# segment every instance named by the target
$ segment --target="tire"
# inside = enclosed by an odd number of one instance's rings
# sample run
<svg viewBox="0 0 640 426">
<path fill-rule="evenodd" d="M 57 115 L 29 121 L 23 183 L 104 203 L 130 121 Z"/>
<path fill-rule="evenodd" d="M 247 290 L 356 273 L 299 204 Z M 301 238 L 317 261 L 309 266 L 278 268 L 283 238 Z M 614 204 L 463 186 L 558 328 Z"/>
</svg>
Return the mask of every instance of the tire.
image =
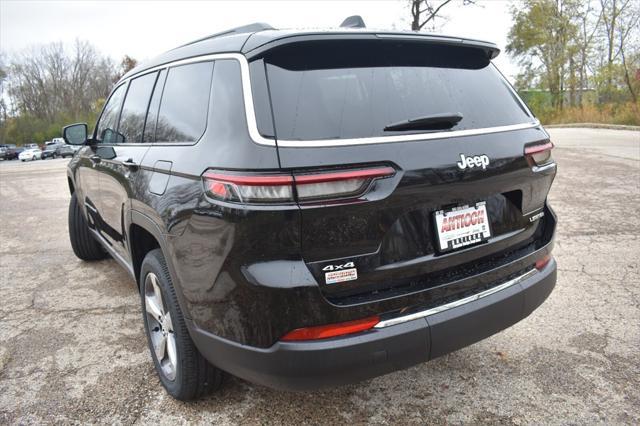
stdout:
<svg viewBox="0 0 640 426">
<path fill-rule="evenodd" d="M 187 401 L 196 399 L 211 393 L 219 388 L 222 382 L 222 372 L 207 361 L 196 348 L 188 332 L 164 258 L 160 249 L 154 249 L 146 255 L 141 266 L 140 281 L 140 296 L 145 332 L 156 372 L 163 386 L 170 395 L 178 400 Z"/>
<path fill-rule="evenodd" d="M 90 231 L 77 199 L 76 193 L 72 194 L 69 207 L 68 220 L 69 235 L 72 248 L 76 256 L 82 260 L 88 261 L 104 259 L 107 254 L 93 236 Z"/>
<path fill-rule="evenodd" d="M 32 161 L 35 161 L 37 158 L 38 157 L 34 156 L 32 157 Z"/>
</svg>

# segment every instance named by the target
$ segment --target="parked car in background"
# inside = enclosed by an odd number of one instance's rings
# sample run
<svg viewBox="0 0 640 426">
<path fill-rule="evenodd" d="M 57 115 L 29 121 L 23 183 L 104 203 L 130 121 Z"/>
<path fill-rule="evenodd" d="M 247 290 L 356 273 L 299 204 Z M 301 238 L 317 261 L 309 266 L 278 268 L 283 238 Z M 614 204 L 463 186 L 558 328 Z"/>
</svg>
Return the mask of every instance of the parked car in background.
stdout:
<svg viewBox="0 0 640 426">
<path fill-rule="evenodd" d="M 66 144 L 62 144 L 64 145 L 59 145 L 57 156 L 59 156 L 65 158 L 69 157 L 73 157 L 74 155 L 77 151 L 73 146 Z"/>
<path fill-rule="evenodd" d="M 5 159 L 6 152 L 7 152 L 10 146 L 11 145 L 5 144 L 0 144 L 0 159 Z"/>
<path fill-rule="evenodd" d="M 30 149 L 26 149 L 21 152 L 18 156 L 18 158 L 22 161 L 31 161 L 35 160 L 42 159 L 42 151 L 38 148 L 32 148 Z"/>
<path fill-rule="evenodd" d="M 33 149 L 40 149 L 39 145 L 35 143 L 29 143 L 31 144 L 26 144 L 22 147 L 26 150 Z"/>
<path fill-rule="evenodd" d="M 45 147 L 43 151 L 42 152 L 42 158 L 43 160 L 49 158 L 55 158 L 60 155 L 58 154 L 60 147 L 60 145 L 53 143 L 45 143 Z"/>
<path fill-rule="evenodd" d="M 74 152 L 69 145 L 65 144 L 53 143 L 49 143 L 51 144 L 46 145 L 43 151 L 42 155 L 42 159 L 72 156 Z M 72 152 L 69 154 L 69 150 Z"/>
<path fill-rule="evenodd" d="M 45 148 L 42 152 L 42 159 L 62 157 L 64 158 L 71 157 L 75 154 L 76 151 L 73 146 L 67 144 L 63 142 L 61 143 L 55 139 L 52 141 L 45 142 Z"/>
<path fill-rule="evenodd" d="M 11 160 L 18 159 L 19 154 L 23 151 L 24 151 L 24 147 L 19 147 L 15 145 L 11 144 L 12 145 L 8 145 L 8 147 L 5 152 L 4 157 L 7 160 Z"/>
</svg>

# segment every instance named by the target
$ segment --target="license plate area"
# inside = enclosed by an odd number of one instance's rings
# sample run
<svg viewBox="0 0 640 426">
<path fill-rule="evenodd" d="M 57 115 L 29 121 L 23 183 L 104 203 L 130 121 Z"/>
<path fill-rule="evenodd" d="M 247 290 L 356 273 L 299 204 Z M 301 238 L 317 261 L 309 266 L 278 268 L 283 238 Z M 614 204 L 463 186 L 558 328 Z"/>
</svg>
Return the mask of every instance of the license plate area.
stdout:
<svg viewBox="0 0 640 426">
<path fill-rule="evenodd" d="M 472 206 L 467 205 L 434 212 L 438 248 L 440 252 L 448 252 L 468 246 L 486 241 L 491 237 L 490 221 L 488 216 L 485 202 L 479 202 Z"/>
</svg>

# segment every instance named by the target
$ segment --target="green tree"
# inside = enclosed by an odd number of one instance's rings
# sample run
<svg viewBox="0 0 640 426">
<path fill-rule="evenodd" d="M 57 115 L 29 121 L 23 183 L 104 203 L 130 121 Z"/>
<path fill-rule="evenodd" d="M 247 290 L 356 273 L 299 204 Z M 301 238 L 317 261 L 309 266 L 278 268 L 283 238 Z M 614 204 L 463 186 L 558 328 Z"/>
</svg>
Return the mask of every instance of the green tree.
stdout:
<svg viewBox="0 0 640 426">
<path fill-rule="evenodd" d="M 570 63 L 571 59 L 578 53 L 579 49 L 575 42 L 578 34 L 578 28 L 573 20 L 578 15 L 580 2 L 573 0 L 524 0 L 512 7 L 511 12 L 514 23 L 508 34 L 507 52 L 516 58 L 525 71 L 531 75 L 535 75 L 539 85 L 550 92 L 553 109 L 562 110 L 564 103 L 564 92 L 566 79 L 573 67 Z"/>
<path fill-rule="evenodd" d="M 6 132 L 6 128 L 8 116 L 8 111 L 5 99 L 5 82 L 7 78 L 7 72 L 6 68 L 4 64 L 4 59 L 2 54 L 0 54 L 0 143 L 5 143 Z"/>
</svg>

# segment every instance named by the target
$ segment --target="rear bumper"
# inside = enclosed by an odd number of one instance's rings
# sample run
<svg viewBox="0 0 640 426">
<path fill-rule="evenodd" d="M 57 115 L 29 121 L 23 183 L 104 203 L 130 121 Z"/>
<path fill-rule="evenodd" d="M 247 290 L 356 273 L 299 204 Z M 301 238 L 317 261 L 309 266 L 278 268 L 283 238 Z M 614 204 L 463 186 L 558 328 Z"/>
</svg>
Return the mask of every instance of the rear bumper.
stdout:
<svg viewBox="0 0 640 426">
<path fill-rule="evenodd" d="M 417 319 L 351 336 L 312 342 L 279 342 L 265 349 L 243 345 L 218 337 L 198 328 L 192 322 L 188 323 L 193 340 L 200 351 L 211 363 L 232 374 L 252 382 L 279 389 L 302 390 L 352 383 L 409 367 L 451 352 L 481 340 L 514 324 L 527 316 L 546 300 L 556 284 L 556 263 L 553 259 L 544 269 L 508 287 L 480 299 Z"/>
</svg>

